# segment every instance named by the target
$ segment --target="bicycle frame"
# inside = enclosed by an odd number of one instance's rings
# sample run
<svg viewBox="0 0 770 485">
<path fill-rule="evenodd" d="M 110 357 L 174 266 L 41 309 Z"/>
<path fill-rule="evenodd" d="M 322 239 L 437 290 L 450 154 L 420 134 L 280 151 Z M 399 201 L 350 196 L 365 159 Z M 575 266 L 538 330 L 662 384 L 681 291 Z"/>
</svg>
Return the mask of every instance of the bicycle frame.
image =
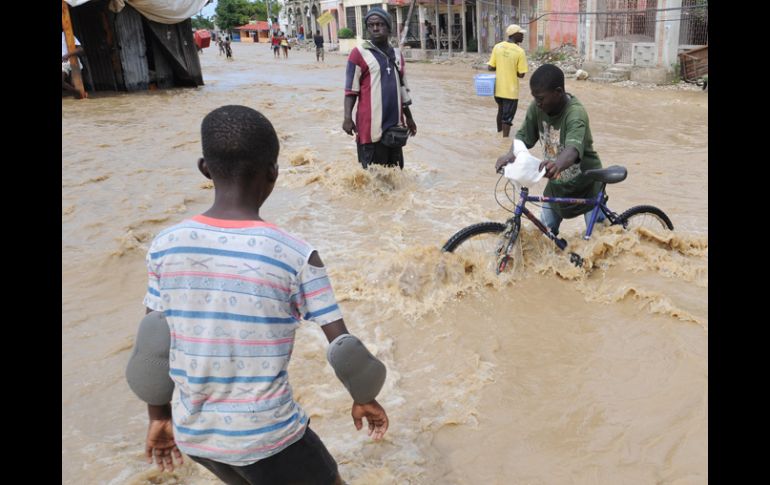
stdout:
<svg viewBox="0 0 770 485">
<path fill-rule="evenodd" d="M 525 207 L 527 202 L 546 202 L 556 204 L 576 204 L 592 206 L 593 207 L 585 235 L 582 238 L 586 240 L 590 239 L 599 211 L 602 211 L 612 224 L 618 216 L 605 205 L 608 198 L 605 192 L 606 184 L 603 184 L 596 197 L 592 198 L 570 198 L 539 196 L 531 196 L 527 187 L 521 187 L 519 201 L 516 205 L 514 211 L 514 219 L 519 218 L 523 215 L 527 217 L 542 232 L 558 246 L 562 251 L 567 245 L 566 240 L 558 237 Z"/>
</svg>

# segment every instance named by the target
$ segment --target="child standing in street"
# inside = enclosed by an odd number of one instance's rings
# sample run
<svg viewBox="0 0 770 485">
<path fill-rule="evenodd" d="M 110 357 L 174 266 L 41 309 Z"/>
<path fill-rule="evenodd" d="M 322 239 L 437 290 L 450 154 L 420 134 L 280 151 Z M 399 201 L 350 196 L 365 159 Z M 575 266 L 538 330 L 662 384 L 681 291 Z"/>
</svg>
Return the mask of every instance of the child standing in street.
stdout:
<svg viewBox="0 0 770 485">
<path fill-rule="evenodd" d="M 147 255 L 149 282 L 144 302 L 148 312 L 163 312 L 170 337 L 167 372 L 142 377 L 142 361 L 132 358 L 127 377 L 172 379 L 174 392 L 168 404 L 158 404 L 147 398 L 150 421 L 146 445 L 147 457 L 161 468 L 173 470 L 175 461 L 181 463 L 182 451 L 228 484 L 284 483 L 341 484 L 337 465 L 319 437 L 309 428 L 309 416 L 294 399 L 287 372 L 299 320 L 308 320 L 320 325 L 330 344 L 328 359 L 354 399 L 351 412 L 356 429 L 361 429 L 364 417 L 375 440 L 381 439 L 389 427 L 386 412 L 375 399 L 385 379 L 385 369 L 346 328 L 322 260 L 313 246 L 261 218 L 260 208 L 272 192 L 278 176 L 279 141 L 271 122 L 258 112 L 245 106 L 223 106 L 206 115 L 201 126 L 203 158 L 198 159 L 198 169 L 215 184 L 214 204 L 206 212 L 161 231 L 153 240 Z M 355 369 L 345 368 L 339 362 L 354 363 Z"/>
</svg>

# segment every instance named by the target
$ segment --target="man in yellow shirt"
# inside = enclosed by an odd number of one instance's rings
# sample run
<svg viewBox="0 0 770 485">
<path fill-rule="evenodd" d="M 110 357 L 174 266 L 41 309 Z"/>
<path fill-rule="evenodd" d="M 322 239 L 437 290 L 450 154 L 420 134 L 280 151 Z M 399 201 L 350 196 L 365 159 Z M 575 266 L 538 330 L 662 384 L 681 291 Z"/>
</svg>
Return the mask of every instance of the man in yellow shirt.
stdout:
<svg viewBox="0 0 770 485">
<path fill-rule="evenodd" d="M 508 137 L 510 132 L 513 119 L 517 110 L 519 90 L 519 79 L 524 77 L 528 70 L 525 51 L 518 44 L 523 41 L 523 34 L 527 32 L 518 25 L 513 24 L 506 27 L 506 40 L 494 45 L 488 65 L 488 69 L 496 72 L 495 92 L 494 97 L 498 105 L 497 122 L 497 132 L 503 131 L 503 137 Z"/>
</svg>

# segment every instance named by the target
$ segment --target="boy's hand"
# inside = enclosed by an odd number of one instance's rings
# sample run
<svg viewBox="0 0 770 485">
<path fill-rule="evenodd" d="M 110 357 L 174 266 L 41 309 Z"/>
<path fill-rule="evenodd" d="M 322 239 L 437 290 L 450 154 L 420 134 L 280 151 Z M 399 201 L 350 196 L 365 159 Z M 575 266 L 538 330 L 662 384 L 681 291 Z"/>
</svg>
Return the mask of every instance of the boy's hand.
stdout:
<svg viewBox="0 0 770 485">
<path fill-rule="evenodd" d="M 386 412 L 376 400 L 372 400 L 371 402 L 364 404 L 353 403 L 351 414 L 353 418 L 354 424 L 358 431 L 363 427 L 362 418 L 366 417 L 369 429 L 368 434 L 375 440 L 381 440 L 388 428 L 389 422 Z"/>
<path fill-rule="evenodd" d="M 544 161 L 540 163 L 539 170 L 547 169 L 546 170 L 545 176 L 551 179 L 557 178 L 562 171 L 579 162 L 579 154 L 576 148 L 572 146 L 568 146 L 558 154 L 556 160 L 552 161 Z"/>
<path fill-rule="evenodd" d="M 506 154 L 498 158 L 495 165 L 495 169 L 497 173 L 503 173 L 503 167 L 509 163 L 513 163 L 517 157 L 511 153 L 506 153 Z"/>
<path fill-rule="evenodd" d="M 539 170 L 546 169 L 545 176 L 550 179 L 557 178 L 559 173 L 569 166 L 571 163 L 567 160 L 563 160 L 561 161 L 557 159 L 556 161 L 542 161 L 539 167 Z"/>
<path fill-rule="evenodd" d="M 146 448 L 145 453 L 149 464 L 153 464 L 153 458 L 161 472 L 165 470 L 174 471 L 174 457 L 179 465 L 183 464 L 183 457 L 176 444 L 174 439 L 173 430 L 171 419 L 161 419 L 159 420 L 150 420 L 148 430 L 146 441 Z"/>
</svg>

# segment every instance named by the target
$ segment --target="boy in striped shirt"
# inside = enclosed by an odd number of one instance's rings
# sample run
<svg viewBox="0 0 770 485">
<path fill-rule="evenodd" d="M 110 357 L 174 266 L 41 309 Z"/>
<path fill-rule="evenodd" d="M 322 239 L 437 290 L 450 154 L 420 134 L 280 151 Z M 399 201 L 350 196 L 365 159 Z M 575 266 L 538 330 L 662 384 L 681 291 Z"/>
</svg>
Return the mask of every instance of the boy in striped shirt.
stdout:
<svg viewBox="0 0 770 485">
<path fill-rule="evenodd" d="M 152 242 L 147 257 L 149 284 L 144 301 L 148 312 L 154 310 L 164 313 L 170 332 L 169 373 L 175 385 L 170 404 L 148 406 L 150 418 L 146 449 L 150 462 L 154 458 L 159 467 L 173 470 L 175 458 L 181 464 L 183 451 L 228 484 L 279 483 L 341 483 L 337 465 L 317 435 L 308 427 L 309 417 L 294 400 L 287 372 L 297 327 L 301 318 L 320 324 L 329 341 L 348 333 L 321 259 L 311 245 L 260 218 L 259 209 L 273 190 L 278 174 L 278 139 L 270 122 L 261 113 L 243 106 L 223 106 L 206 115 L 201 126 L 203 155 L 197 168 L 215 184 L 215 202 L 208 211 L 160 232 Z M 389 426 L 385 411 L 374 399 L 366 403 L 353 403 L 352 414 L 356 428 L 361 429 L 363 417 L 368 420 L 369 434 L 380 440 Z"/>
</svg>

